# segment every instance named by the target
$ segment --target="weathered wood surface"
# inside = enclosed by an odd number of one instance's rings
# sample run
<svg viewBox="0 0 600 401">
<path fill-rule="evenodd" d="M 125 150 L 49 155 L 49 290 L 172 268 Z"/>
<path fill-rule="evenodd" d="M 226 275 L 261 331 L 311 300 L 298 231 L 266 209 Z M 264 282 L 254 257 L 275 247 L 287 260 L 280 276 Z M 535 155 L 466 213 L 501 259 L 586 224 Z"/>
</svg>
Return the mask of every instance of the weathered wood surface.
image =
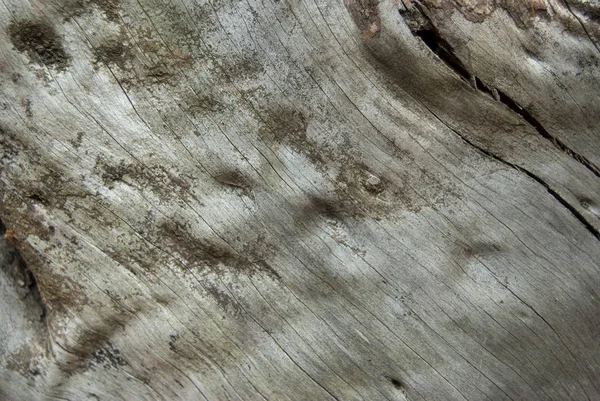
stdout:
<svg viewBox="0 0 600 401">
<path fill-rule="evenodd" d="M 418 3 L 383 0 L 228 0 L 200 1 L 3 0 L 0 6 L 0 144 L 0 211 L 7 238 L 1 249 L 0 314 L 0 399 L 14 400 L 600 400 L 600 177 L 600 91 L 598 3 L 590 1 L 428 0 Z"/>
</svg>

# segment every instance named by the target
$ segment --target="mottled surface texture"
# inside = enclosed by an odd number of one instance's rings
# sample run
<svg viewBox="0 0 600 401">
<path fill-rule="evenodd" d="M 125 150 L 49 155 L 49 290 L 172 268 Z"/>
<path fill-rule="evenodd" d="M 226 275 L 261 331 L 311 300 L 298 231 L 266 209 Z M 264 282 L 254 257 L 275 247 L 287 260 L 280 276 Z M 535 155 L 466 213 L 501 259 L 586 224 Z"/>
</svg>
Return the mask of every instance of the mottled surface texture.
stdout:
<svg viewBox="0 0 600 401">
<path fill-rule="evenodd" d="M 600 124 L 599 11 L 597 2 L 582 0 L 380 0 L 3 0 L 0 4 L 0 213 L 5 240 L 0 244 L 0 401 L 212 400 L 318 400 L 529 401 L 600 400 Z"/>
</svg>

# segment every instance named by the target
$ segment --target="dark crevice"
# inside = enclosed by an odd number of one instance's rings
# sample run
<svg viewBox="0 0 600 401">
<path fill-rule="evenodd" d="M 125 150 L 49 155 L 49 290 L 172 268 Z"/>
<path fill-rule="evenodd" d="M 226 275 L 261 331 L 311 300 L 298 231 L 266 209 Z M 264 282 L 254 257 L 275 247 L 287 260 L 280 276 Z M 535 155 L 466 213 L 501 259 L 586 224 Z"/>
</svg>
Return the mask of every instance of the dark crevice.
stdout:
<svg viewBox="0 0 600 401">
<path fill-rule="evenodd" d="M 533 115 L 507 95 L 500 90 L 496 90 L 499 96 L 499 101 L 521 116 L 526 121 L 535 128 L 538 133 L 547 140 L 551 141 L 553 145 L 579 162 L 598 177 L 600 177 L 600 170 L 589 160 L 571 149 L 559 139 L 549 133 Z"/>
<path fill-rule="evenodd" d="M 471 75 L 468 70 L 457 56 L 456 56 L 452 47 L 447 41 L 442 38 L 438 30 L 432 27 L 419 30 L 412 33 L 416 36 L 420 38 L 437 56 L 458 75 L 460 76 L 468 82 L 471 80 Z"/>
<path fill-rule="evenodd" d="M 401 390 L 403 389 L 403 385 L 402 381 L 394 377 L 389 377 L 388 379 L 395 389 Z"/>
<path fill-rule="evenodd" d="M 46 314 L 46 308 L 38 288 L 38 285 L 35 276 L 23 259 L 19 251 L 14 245 L 13 241 L 14 235 L 12 230 L 7 230 L 1 219 L 0 222 L 0 240 L 5 242 L 2 245 L 2 251 L 6 253 L 1 268 L 6 270 L 8 274 L 14 281 L 20 298 L 24 300 L 30 298 L 34 301 L 28 305 L 35 305 L 35 311 L 31 309 L 32 317 L 38 317 L 40 322 L 45 324 Z"/>
<path fill-rule="evenodd" d="M 401 14 L 406 21 L 413 35 L 421 39 L 425 45 L 459 76 L 468 82 L 471 82 L 471 74 L 458 57 L 457 57 L 453 48 L 442 36 L 440 32 L 430 19 L 427 12 L 420 3 L 413 3 L 414 8 L 409 10 L 400 10 Z"/>
<path fill-rule="evenodd" d="M 500 101 L 499 93 L 497 89 L 488 87 L 479 77 L 473 76 L 473 80 L 475 84 L 475 88 L 482 92 L 483 92 L 494 98 L 496 100 Z"/>
<path fill-rule="evenodd" d="M 416 2 L 415 6 L 418 16 L 404 12 L 404 19 L 412 19 L 406 22 L 414 36 L 420 38 L 423 42 L 435 54 L 451 69 L 460 77 L 469 83 L 476 89 L 488 95 L 507 106 L 511 110 L 519 115 L 528 123 L 544 138 L 550 141 L 554 146 L 580 163 L 598 177 L 600 177 L 600 169 L 592 162 L 582 155 L 569 148 L 566 144 L 556 137 L 550 134 L 533 115 L 505 93 L 484 83 L 481 79 L 470 72 L 455 53 L 453 47 L 442 37 L 440 32 L 434 25 L 421 5 Z"/>
</svg>

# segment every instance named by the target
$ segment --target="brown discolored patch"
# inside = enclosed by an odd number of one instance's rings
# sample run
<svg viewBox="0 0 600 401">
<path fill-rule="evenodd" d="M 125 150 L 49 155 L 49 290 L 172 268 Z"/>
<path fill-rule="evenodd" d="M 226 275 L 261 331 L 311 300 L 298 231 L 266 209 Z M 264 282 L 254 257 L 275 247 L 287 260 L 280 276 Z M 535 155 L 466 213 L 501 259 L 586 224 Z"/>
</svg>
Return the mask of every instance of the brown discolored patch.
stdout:
<svg viewBox="0 0 600 401">
<path fill-rule="evenodd" d="M 35 301 L 34 304 L 39 309 L 33 313 L 37 321 L 44 321 L 46 310 L 40 295 L 36 279 L 33 273 L 28 267 L 17 248 L 18 240 L 13 230 L 7 230 L 2 221 L 0 219 L 0 234 L 4 232 L 4 238 L 10 246 L 0 245 L 4 252 L 8 253 L 8 258 L 4 259 L 7 263 L 1 267 L 8 270 L 8 276 L 12 278 L 17 285 L 17 293 L 22 300 L 29 296 Z"/>
<path fill-rule="evenodd" d="M 69 64 L 69 57 L 65 51 L 60 37 L 51 25 L 41 20 L 22 20 L 8 25 L 7 32 L 16 50 L 27 53 L 30 59 L 36 63 L 61 70 L 66 68 Z"/>
<path fill-rule="evenodd" d="M 67 308 L 77 310 L 81 310 L 87 303 L 87 297 L 83 287 L 67 276 L 58 274 L 49 268 L 43 256 L 25 240 L 30 236 L 36 236 L 46 241 L 50 241 L 50 236 L 54 234 L 54 227 L 49 225 L 33 212 L 30 207 L 16 207 L 20 198 L 5 195 L 0 200 L 0 209 L 3 214 L 1 219 L 14 228 L 15 223 L 18 223 L 18 233 L 13 230 L 7 230 L 29 271 L 36 284 L 44 304 L 51 311 Z M 34 281 L 30 281 L 31 285 Z"/>
<path fill-rule="evenodd" d="M 37 286 L 37 282 L 33 273 L 23 259 L 18 249 L 7 241 L 0 239 L 0 277 L 8 282 L 3 284 L 4 289 L 10 292 L 14 291 L 14 295 L 23 303 L 18 308 L 15 304 L 15 312 L 22 321 L 14 327 L 21 327 L 18 334 L 19 338 L 4 347 L 0 352 L 0 356 L 3 360 L 5 368 L 18 372 L 23 376 L 33 379 L 41 373 L 36 361 L 46 352 L 47 330 L 46 309 Z M 14 232 L 6 229 L 2 221 L 0 221 L 0 235 L 4 234 L 5 238 L 14 238 Z"/>
<path fill-rule="evenodd" d="M 381 29 L 381 22 L 378 8 L 379 0 L 345 0 L 346 8 L 350 11 L 352 18 L 364 37 L 368 39 L 378 36 Z"/>
<path fill-rule="evenodd" d="M 18 239 L 15 233 L 12 229 L 9 229 L 8 231 L 7 229 L 4 235 L 4 239 L 7 240 L 8 243 L 14 247 L 16 247 L 18 244 Z"/>
<path fill-rule="evenodd" d="M 0 199 L 0 218 L 7 222 L 7 226 L 12 228 L 6 231 L 5 238 L 14 246 L 18 248 L 25 244 L 28 237 L 34 236 L 48 242 L 54 233 L 54 227 L 48 224 L 38 208 L 43 202 L 35 200 L 36 195 L 30 195 L 25 201 L 20 195 L 13 193 L 2 193 Z"/>
</svg>

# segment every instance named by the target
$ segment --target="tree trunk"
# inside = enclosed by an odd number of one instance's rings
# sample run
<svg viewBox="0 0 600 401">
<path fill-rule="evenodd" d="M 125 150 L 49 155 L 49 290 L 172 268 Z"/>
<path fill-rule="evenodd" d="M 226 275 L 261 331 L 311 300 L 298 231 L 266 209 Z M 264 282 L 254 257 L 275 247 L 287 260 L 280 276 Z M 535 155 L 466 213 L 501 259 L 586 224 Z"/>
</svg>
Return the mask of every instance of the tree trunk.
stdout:
<svg viewBox="0 0 600 401">
<path fill-rule="evenodd" d="M 247 0 L 4 0 L 0 5 L 0 211 L 5 239 L 0 248 L 0 400 L 51 400 L 600 400 L 600 51 L 600 3 L 590 0 Z"/>
</svg>

